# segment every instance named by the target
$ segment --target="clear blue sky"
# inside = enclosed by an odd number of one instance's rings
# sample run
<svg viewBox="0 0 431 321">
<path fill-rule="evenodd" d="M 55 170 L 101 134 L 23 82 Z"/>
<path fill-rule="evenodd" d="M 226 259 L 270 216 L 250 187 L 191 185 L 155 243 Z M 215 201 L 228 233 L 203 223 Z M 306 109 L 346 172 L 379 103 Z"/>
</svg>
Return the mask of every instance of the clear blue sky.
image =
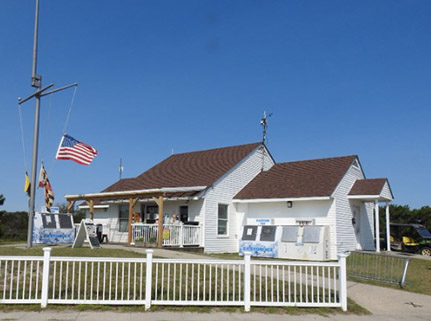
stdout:
<svg viewBox="0 0 431 321">
<path fill-rule="evenodd" d="M 220 1 L 136 1 L 41 0 L 38 73 L 42 75 L 44 86 L 53 81 L 57 87 L 78 81 L 79 85 L 67 133 L 99 149 L 99 155 L 89 167 L 69 161 L 55 161 L 54 157 L 62 132 L 73 91 L 69 90 L 43 99 L 39 159 L 43 159 L 58 202 L 64 202 L 63 194 L 98 192 L 118 179 L 118 163 L 122 156 L 125 169 L 123 177 L 134 177 L 170 155 L 172 150 L 177 153 L 253 142 L 261 140 L 260 119 L 264 110 L 274 113 L 269 121 L 268 146 L 277 162 L 358 154 L 368 178 L 388 177 L 396 198 L 395 203 L 418 207 L 430 204 L 431 72 L 431 0 L 395 1 Z M 23 191 L 25 169 L 18 118 L 17 97 L 30 94 L 34 14 L 34 0 L 2 0 L 0 4 L 0 128 L 1 146 L 0 169 L 0 191 L 7 199 L 1 210 L 23 210 L 27 209 L 27 198 Z M 30 173 L 34 106 L 34 100 L 23 104 L 27 164 Z M 43 190 L 38 189 L 37 210 L 42 203 Z"/>
</svg>

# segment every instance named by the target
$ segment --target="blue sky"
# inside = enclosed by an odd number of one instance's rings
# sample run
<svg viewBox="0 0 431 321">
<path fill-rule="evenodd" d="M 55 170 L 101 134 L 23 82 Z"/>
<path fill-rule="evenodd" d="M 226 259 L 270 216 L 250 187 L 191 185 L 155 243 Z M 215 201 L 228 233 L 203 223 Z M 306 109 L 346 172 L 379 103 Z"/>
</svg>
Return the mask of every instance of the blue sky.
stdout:
<svg viewBox="0 0 431 321">
<path fill-rule="evenodd" d="M 431 72 L 431 1 L 395 1 L 151 1 L 88 1 L 84 0 L 64 1 L 41 0 L 38 73 L 42 75 L 44 86 L 53 81 L 57 87 L 74 82 L 79 83 L 67 132 L 72 136 L 97 148 L 100 154 L 89 167 L 69 161 L 55 161 L 54 156 L 60 140 L 73 92 L 69 90 L 44 98 L 42 104 L 39 159 L 44 162 L 58 202 L 64 201 L 63 194 L 98 192 L 118 179 L 119 158 L 123 158 L 124 177 L 134 177 L 170 155 L 172 150 L 177 153 L 253 142 L 261 140 L 260 119 L 264 110 L 274 113 L 269 120 L 268 147 L 277 162 L 357 154 L 368 178 L 388 177 L 396 198 L 395 203 L 418 207 L 430 204 Z M 34 106 L 34 100 L 22 105 L 27 156 L 23 156 L 16 97 L 30 94 L 34 14 L 34 0 L 2 0 L 0 4 L 0 136 L 2 141 L 0 163 L 0 194 L 7 196 L 3 210 L 23 210 L 27 209 L 27 198 L 23 191 L 25 159 L 30 173 Z M 43 191 L 39 189 L 36 208 L 41 208 Z"/>
</svg>

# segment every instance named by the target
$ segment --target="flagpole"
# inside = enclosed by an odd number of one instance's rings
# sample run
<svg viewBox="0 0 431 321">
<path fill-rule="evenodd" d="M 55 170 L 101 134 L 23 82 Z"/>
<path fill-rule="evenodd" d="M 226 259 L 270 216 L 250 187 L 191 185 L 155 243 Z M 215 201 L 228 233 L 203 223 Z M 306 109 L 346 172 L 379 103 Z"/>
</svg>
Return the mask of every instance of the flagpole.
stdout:
<svg viewBox="0 0 431 321">
<path fill-rule="evenodd" d="M 38 154 L 39 125 L 40 115 L 40 93 L 35 95 L 36 104 L 35 109 L 34 129 L 33 144 L 32 166 L 31 179 L 31 183 L 29 211 L 28 226 L 27 246 L 28 248 L 32 247 L 33 221 L 35 205 L 36 183 L 37 162 Z M 36 0 L 35 18 L 34 35 L 33 59 L 32 72 L 32 86 L 40 90 L 41 86 L 41 76 L 37 74 L 37 57 L 38 35 L 39 7 L 39 0 Z"/>
<path fill-rule="evenodd" d="M 55 93 L 62 90 L 79 85 L 76 83 L 46 92 L 45 91 L 55 85 L 51 84 L 42 89 L 42 77 L 37 74 L 37 63 L 38 41 L 39 4 L 39 0 L 35 0 L 36 3 L 35 8 L 34 42 L 33 51 L 32 77 L 31 86 L 37 89 L 36 92 L 23 99 L 18 98 L 18 104 L 22 104 L 35 96 L 36 103 L 35 110 L 33 145 L 32 163 L 29 208 L 28 228 L 27 243 L 27 247 L 32 247 L 33 220 L 35 209 L 36 183 L 37 164 L 38 154 L 39 130 L 40 111 L 41 101 L 41 97 L 44 96 Z"/>
</svg>

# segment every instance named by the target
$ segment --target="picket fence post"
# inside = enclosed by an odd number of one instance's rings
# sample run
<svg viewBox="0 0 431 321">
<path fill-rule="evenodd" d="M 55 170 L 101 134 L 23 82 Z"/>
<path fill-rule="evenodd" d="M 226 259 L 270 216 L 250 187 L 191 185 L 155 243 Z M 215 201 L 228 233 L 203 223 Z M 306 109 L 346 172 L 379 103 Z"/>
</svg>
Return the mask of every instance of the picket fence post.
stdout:
<svg viewBox="0 0 431 321">
<path fill-rule="evenodd" d="M 41 308 L 45 308 L 47 307 L 48 299 L 49 277 L 50 269 L 50 261 L 51 249 L 50 247 L 46 247 L 44 248 L 43 249 L 44 253 L 43 262 L 42 285 L 41 292 Z"/>
<path fill-rule="evenodd" d="M 251 252 L 244 252 L 244 306 L 245 312 L 249 312 L 250 310 L 250 294 L 251 264 Z"/>
<path fill-rule="evenodd" d="M 145 294 L 145 310 L 148 310 L 151 306 L 151 300 L 152 280 L 152 266 L 153 254 L 153 250 L 146 250 L 146 260 L 147 258 L 146 265 L 146 273 Z"/>
<path fill-rule="evenodd" d="M 347 282 L 346 259 L 348 255 L 344 254 L 340 254 L 338 255 L 339 267 L 339 292 L 340 300 L 342 311 L 347 311 Z"/>
</svg>

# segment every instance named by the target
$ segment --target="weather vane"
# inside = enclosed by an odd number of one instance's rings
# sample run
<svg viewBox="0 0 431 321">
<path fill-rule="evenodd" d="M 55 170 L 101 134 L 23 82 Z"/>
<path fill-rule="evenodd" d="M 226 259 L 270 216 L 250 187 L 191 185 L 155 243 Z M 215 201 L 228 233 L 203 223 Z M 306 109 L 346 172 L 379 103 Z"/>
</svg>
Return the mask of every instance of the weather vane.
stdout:
<svg viewBox="0 0 431 321">
<path fill-rule="evenodd" d="M 262 125 L 263 129 L 262 143 L 265 144 L 266 140 L 266 134 L 268 125 L 267 122 L 267 118 L 271 117 L 272 115 L 272 113 L 266 114 L 266 111 L 264 111 L 263 118 L 261 120 L 260 124 Z"/>
</svg>

